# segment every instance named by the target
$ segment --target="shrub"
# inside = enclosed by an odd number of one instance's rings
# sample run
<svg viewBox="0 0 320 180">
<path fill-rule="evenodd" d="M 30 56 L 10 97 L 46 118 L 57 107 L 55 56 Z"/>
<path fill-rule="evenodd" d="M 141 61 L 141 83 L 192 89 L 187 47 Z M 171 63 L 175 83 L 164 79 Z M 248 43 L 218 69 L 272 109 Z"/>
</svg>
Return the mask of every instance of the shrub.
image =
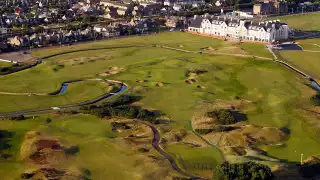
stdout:
<svg viewBox="0 0 320 180">
<path fill-rule="evenodd" d="M 233 124 L 237 122 L 233 115 L 232 116 L 232 112 L 228 109 L 218 109 L 220 110 L 210 111 L 212 112 L 207 112 L 207 116 L 213 118 L 217 119 L 218 120 L 220 124 L 226 125 Z"/>
<path fill-rule="evenodd" d="M 276 178 L 275 177 L 272 173 L 271 169 L 267 166 L 262 164 L 260 164 L 253 162 L 247 162 L 239 164 L 229 164 L 228 162 L 224 162 L 224 163 L 218 166 L 215 171 L 213 178 L 215 180 L 223 180 L 232 179 L 243 180 L 250 179 L 269 180 L 273 180 Z"/>
<path fill-rule="evenodd" d="M 212 132 L 221 132 L 230 131 L 235 129 L 234 127 L 226 126 L 222 126 L 218 125 L 213 128 L 211 129 L 195 129 L 195 133 L 196 132 L 199 134 L 203 135 L 208 134 Z"/>
<path fill-rule="evenodd" d="M 51 118 L 47 118 L 46 120 L 46 124 L 47 122 L 48 124 L 52 122 L 52 119 Z"/>
<path fill-rule="evenodd" d="M 80 112 L 87 114 L 90 114 L 95 115 L 101 118 L 106 117 L 121 117 L 131 119 L 138 118 L 138 119 L 151 121 L 156 119 L 154 118 L 158 116 L 156 112 L 145 109 L 135 106 L 125 105 L 113 106 L 114 104 L 112 105 L 103 106 L 99 106 L 92 108 L 88 106 L 87 106 L 80 108 Z M 120 102 L 128 102 L 128 99 L 121 99 Z M 116 103 L 119 104 L 118 100 Z"/>
<path fill-rule="evenodd" d="M 19 115 L 17 116 L 13 116 L 9 117 L 10 120 L 21 121 L 21 120 L 25 120 L 25 116 L 23 115 Z"/>
<path fill-rule="evenodd" d="M 137 117 L 138 118 L 144 120 L 152 120 L 154 117 L 154 113 L 145 109 L 140 109 L 138 114 Z"/>
<path fill-rule="evenodd" d="M 120 97 L 119 95 L 115 101 L 111 103 L 111 106 L 115 106 L 124 105 L 130 104 L 140 99 L 138 98 L 140 97 L 135 96 L 125 95 L 120 95 Z"/>
<path fill-rule="evenodd" d="M 310 99 L 311 103 L 315 106 L 320 106 L 320 93 L 316 93 L 318 94 L 312 96 Z"/>
<path fill-rule="evenodd" d="M 41 152 L 37 150 L 37 151 L 34 152 L 30 154 L 29 158 L 32 159 L 40 156 L 41 154 Z"/>
<path fill-rule="evenodd" d="M 34 174 L 32 173 L 22 173 L 20 176 L 21 179 L 28 179 L 32 178 Z"/>
<path fill-rule="evenodd" d="M 139 148 L 138 151 L 142 153 L 147 152 L 149 152 L 149 149 L 145 148 Z"/>
<path fill-rule="evenodd" d="M 214 131 L 212 130 L 214 129 L 195 129 L 195 133 L 196 132 L 201 135 L 203 135 L 207 134 Z"/>
</svg>

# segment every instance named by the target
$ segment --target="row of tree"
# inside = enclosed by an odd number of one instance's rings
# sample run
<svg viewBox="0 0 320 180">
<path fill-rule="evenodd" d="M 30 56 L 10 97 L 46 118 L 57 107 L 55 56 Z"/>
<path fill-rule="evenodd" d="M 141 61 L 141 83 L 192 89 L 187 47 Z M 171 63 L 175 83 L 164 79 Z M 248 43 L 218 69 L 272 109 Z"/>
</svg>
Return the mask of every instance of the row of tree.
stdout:
<svg viewBox="0 0 320 180">
<path fill-rule="evenodd" d="M 219 110 L 215 110 L 213 111 L 207 112 L 207 116 L 218 120 L 219 123 L 224 125 L 228 125 L 237 123 L 237 120 L 236 119 L 232 114 L 231 110 L 227 109 L 217 109 Z"/>
<path fill-rule="evenodd" d="M 92 105 L 90 106 L 84 106 L 79 110 L 83 113 L 95 115 L 101 118 L 111 118 L 116 117 L 132 119 L 139 119 L 149 121 L 154 121 L 160 114 L 162 114 L 157 111 L 151 111 L 137 106 L 129 105 L 133 102 L 137 100 L 137 97 L 124 95 L 123 96 L 119 96 L 115 101 L 111 102 L 108 103 L 101 106 Z"/>
<path fill-rule="evenodd" d="M 214 180 L 274 180 L 275 178 L 271 170 L 268 166 L 261 164 L 253 162 L 248 162 L 237 164 L 231 164 L 227 162 L 224 162 L 224 163 L 218 166 L 214 172 L 213 179 Z"/>
</svg>

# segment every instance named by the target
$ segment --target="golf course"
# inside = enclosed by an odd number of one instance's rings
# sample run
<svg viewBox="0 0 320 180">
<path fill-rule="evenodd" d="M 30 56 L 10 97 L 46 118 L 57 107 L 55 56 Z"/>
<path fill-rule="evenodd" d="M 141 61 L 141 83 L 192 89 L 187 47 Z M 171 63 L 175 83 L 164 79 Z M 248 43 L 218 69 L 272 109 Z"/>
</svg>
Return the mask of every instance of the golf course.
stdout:
<svg viewBox="0 0 320 180">
<path fill-rule="evenodd" d="M 65 152 L 77 146 L 75 153 L 58 154 L 56 151 L 50 152 L 50 167 L 64 170 L 66 175 L 91 179 L 155 179 L 167 179 L 184 176 L 152 144 L 155 135 L 152 128 L 158 129 L 160 137 L 159 148 L 172 157 L 180 170 L 210 180 L 215 168 L 225 160 L 236 162 L 253 160 L 270 166 L 281 165 L 289 165 L 300 162 L 302 153 L 304 158 L 319 154 L 320 149 L 319 118 L 320 109 L 312 105 L 308 99 L 317 92 L 309 86 L 310 82 L 291 70 L 273 60 L 273 55 L 261 44 L 236 43 L 180 32 L 165 32 L 146 36 L 139 36 L 87 43 L 64 47 L 37 49 L 32 51 L 32 56 L 43 61 L 37 66 L 0 77 L 0 113 L 3 117 L 0 124 L 5 144 L 0 149 L 0 154 L 10 154 L 0 162 L 0 173 L 7 179 L 19 179 L 21 173 L 37 169 L 44 163 L 29 145 L 44 139 L 53 141 Z M 119 90 L 119 84 L 108 82 L 112 80 L 126 84 L 128 89 L 112 97 L 96 102 L 97 106 L 115 102 L 118 96 L 125 95 L 140 98 L 131 105 L 147 109 L 161 112 L 158 121 L 167 123 L 156 123 L 149 127 L 129 118 L 105 118 L 86 113 L 81 107 L 74 108 L 78 113 L 65 112 L 57 110 L 31 115 L 26 114 L 26 119 L 20 121 L 7 118 L 6 113 L 73 104 L 85 102 Z M 205 106 L 214 110 L 216 107 L 234 109 L 245 117 L 233 126 L 234 130 L 223 132 L 211 132 L 207 134 L 198 134 L 193 126 L 194 116 Z M 315 52 L 282 51 L 281 56 L 289 59 L 296 65 L 317 75 Z M 51 94 L 60 90 L 62 83 L 82 80 L 69 84 L 65 93 Z M 129 128 L 115 129 L 114 124 L 120 124 Z M 304 56 L 303 62 L 298 58 Z M 38 170 L 33 173 L 38 175 Z"/>
</svg>

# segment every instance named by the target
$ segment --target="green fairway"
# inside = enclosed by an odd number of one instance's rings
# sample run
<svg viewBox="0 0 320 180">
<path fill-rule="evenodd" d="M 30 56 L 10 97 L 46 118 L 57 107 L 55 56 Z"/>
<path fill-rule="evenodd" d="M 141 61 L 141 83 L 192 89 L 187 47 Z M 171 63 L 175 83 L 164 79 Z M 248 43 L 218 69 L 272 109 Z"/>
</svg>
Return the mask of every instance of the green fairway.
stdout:
<svg viewBox="0 0 320 180">
<path fill-rule="evenodd" d="M 315 78 L 320 78 L 320 73 L 319 69 L 320 62 L 319 58 L 320 52 L 313 52 L 295 51 L 281 51 L 281 55 L 287 60 L 299 67 L 307 73 L 312 75 L 313 76 L 317 77 Z"/>
<path fill-rule="evenodd" d="M 320 13 L 318 12 L 313 12 L 315 13 L 297 14 L 291 16 L 275 17 L 271 18 L 274 19 L 279 19 L 283 22 L 284 22 L 288 23 L 290 28 L 292 28 L 304 30 L 320 30 L 320 25 L 318 22 L 319 16 L 320 18 Z"/>
<path fill-rule="evenodd" d="M 41 96 L 37 95 L 12 95 L 0 94 L 1 101 L 0 104 L 0 112 L 9 112 L 21 110 L 26 109 L 34 109 L 46 107 L 57 106 L 82 102 L 96 98 L 111 91 L 114 87 L 113 86 L 101 81 L 84 81 L 82 82 L 78 82 L 70 84 L 66 92 L 60 95 L 45 95 Z M 41 89 L 37 91 L 41 92 Z"/>
</svg>

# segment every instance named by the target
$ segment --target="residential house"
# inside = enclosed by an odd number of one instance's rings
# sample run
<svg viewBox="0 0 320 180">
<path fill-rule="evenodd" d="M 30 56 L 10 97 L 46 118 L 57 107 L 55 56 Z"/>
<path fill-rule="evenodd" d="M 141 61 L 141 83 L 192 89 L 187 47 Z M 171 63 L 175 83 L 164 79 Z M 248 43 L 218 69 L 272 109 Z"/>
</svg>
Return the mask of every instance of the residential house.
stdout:
<svg viewBox="0 0 320 180">
<path fill-rule="evenodd" d="M 111 11 L 107 13 L 104 17 L 108 19 L 115 19 L 119 18 L 118 12 L 116 11 Z"/>
<path fill-rule="evenodd" d="M 9 44 L 11 44 L 11 46 L 16 47 L 18 47 L 22 46 L 23 42 L 23 41 L 19 36 L 15 36 L 9 40 Z"/>
<path fill-rule="evenodd" d="M 99 33 L 107 30 L 106 26 L 99 25 L 95 25 L 93 28 L 94 31 L 99 32 Z"/>
<path fill-rule="evenodd" d="M 174 4 L 173 9 L 176 11 L 180 11 L 182 9 L 182 5 L 178 4 Z"/>
<path fill-rule="evenodd" d="M 168 27 L 175 28 L 184 24 L 185 18 L 186 17 L 171 16 L 166 20 L 165 25 Z"/>
<path fill-rule="evenodd" d="M 288 13 L 288 6 L 287 2 L 283 1 L 273 0 L 265 0 L 258 3 L 253 6 L 253 14 L 259 15 L 276 14 L 284 14 Z"/>
<path fill-rule="evenodd" d="M 174 6 L 175 4 L 184 5 L 192 5 L 194 7 L 198 7 L 198 5 L 205 4 L 205 1 L 203 0 L 164 0 L 164 5 L 167 6 Z"/>
<path fill-rule="evenodd" d="M 207 15 L 203 16 L 195 16 L 191 19 L 189 24 L 188 31 L 203 34 L 218 36 L 225 38 L 229 38 L 242 40 L 255 41 L 270 43 L 275 41 L 288 39 L 288 36 L 290 31 L 289 27 L 286 23 L 282 23 L 278 20 L 270 21 L 254 21 L 243 19 L 231 17 L 223 16 L 225 17 L 217 16 L 212 16 Z"/>
<path fill-rule="evenodd" d="M 121 35 L 120 34 L 120 29 L 115 28 L 111 28 L 109 29 L 105 30 L 107 31 L 102 32 L 102 35 L 105 37 L 113 37 Z"/>
<path fill-rule="evenodd" d="M 124 8 L 118 8 L 117 11 L 118 15 L 121 16 L 125 16 L 129 14 L 129 10 Z M 130 14 L 132 12 L 131 10 Z"/>
<path fill-rule="evenodd" d="M 164 0 L 163 4 L 165 5 L 163 6 L 173 6 L 176 1 L 177 0 Z"/>
</svg>

